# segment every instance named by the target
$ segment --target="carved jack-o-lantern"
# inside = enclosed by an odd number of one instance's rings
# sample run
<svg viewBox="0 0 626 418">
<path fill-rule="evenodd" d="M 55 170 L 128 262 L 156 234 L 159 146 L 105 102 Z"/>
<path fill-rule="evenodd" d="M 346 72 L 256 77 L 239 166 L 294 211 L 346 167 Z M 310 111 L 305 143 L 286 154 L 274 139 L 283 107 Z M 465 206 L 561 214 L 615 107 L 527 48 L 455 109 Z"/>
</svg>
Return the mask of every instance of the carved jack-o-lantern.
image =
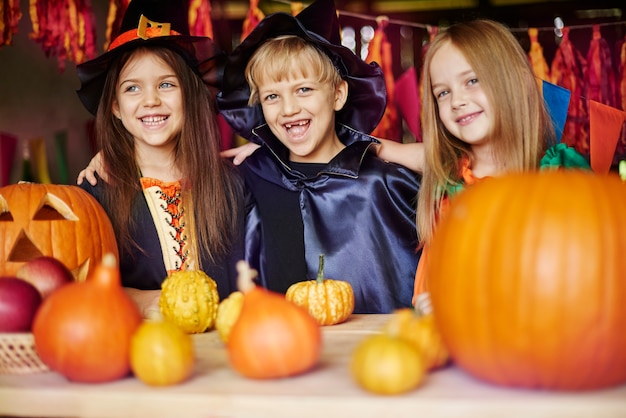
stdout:
<svg viewBox="0 0 626 418">
<path fill-rule="evenodd" d="M 89 272 L 99 263 L 103 255 L 110 252 L 118 256 L 118 249 L 112 225 L 105 211 L 91 195 L 77 186 L 30 183 L 17 183 L 0 188 L 0 275 L 14 275 L 23 263 L 42 255 L 55 257 L 64 263 L 73 273 L 77 280 L 84 280 Z"/>
</svg>

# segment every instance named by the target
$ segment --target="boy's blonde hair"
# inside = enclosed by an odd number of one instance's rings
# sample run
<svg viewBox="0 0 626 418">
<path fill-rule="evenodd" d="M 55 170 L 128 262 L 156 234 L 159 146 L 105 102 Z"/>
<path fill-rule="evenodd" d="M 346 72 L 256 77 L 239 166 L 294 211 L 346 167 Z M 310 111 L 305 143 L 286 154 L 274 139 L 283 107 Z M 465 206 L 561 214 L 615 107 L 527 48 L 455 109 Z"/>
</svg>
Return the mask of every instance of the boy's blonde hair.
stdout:
<svg viewBox="0 0 626 418">
<path fill-rule="evenodd" d="M 540 161 L 548 146 L 555 142 L 555 135 L 552 123 L 527 56 L 517 40 L 504 25 L 490 20 L 476 20 L 456 24 L 439 33 L 430 45 L 424 60 L 422 74 L 422 90 L 421 122 L 425 147 L 425 166 L 418 200 L 417 227 L 422 241 L 427 241 L 431 238 L 447 185 L 461 184 L 459 162 L 464 157 L 472 161 L 471 147 L 449 133 L 441 121 L 436 100 L 433 95 L 429 70 L 434 54 L 444 45 L 450 43 L 460 50 L 474 71 L 496 117 L 490 134 L 493 139 L 494 160 L 506 171 L 524 171 L 537 169 Z"/>
<path fill-rule="evenodd" d="M 260 103 L 259 90 L 258 86 L 267 80 L 280 81 L 292 77 L 314 78 L 321 83 L 331 83 L 334 89 L 341 83 L 342 79 L 339 73 L 328 56 L 314 45 L 297 36 L 291 35 L 286 35 L 270 39 L 265 42 L 254 52 L 245 69 L 245 77 L 250 87 L 250 94 L 248 105 L 253 106 Z"/>
</svg>

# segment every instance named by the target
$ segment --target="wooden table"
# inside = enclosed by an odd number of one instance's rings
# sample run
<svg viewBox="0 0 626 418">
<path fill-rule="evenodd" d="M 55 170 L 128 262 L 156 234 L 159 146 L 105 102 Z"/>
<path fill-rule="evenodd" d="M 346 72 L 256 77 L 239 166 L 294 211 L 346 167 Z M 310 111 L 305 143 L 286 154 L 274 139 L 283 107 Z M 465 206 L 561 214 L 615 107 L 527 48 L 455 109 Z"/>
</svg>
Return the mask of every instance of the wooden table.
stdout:
<svg viewBox="0 0 626 418">
<path fill-rule="evenodd" d="M 359 388 L 349 375 L 348 364 L 353 348 L 366 335 L 376 332 L 387 319 L 386 315 L 353 315 L 346 323 L 323 328 L 324 348 L 319 365 L 309 373 L 297 377 L 267 381 L 258 381 L 241 377 L 229 366 L 225 350 L 215 331 L 194 336 L 198 358 L 194 376 L 183 384 L 162 388 L 150 387 L 132 377 L 105 384 L 76 384 L 53 372 L 25 375 L 0 375 L 0 416 L 73 417 L 173 417 L 178 418 L 207 417 L 248 417 L 297 418 L 302 417 L 343 418 L 452 417 L 561 418 L 586 417 L 593 418 L 626 417 L 626 385 L 606 390 L 580 393 L 560 393 L 502 388 L 479 381 L 454 366 L 429 374 L 420 387 L 406 395 L 389 397 L 373 395 Z"/>
</svg>

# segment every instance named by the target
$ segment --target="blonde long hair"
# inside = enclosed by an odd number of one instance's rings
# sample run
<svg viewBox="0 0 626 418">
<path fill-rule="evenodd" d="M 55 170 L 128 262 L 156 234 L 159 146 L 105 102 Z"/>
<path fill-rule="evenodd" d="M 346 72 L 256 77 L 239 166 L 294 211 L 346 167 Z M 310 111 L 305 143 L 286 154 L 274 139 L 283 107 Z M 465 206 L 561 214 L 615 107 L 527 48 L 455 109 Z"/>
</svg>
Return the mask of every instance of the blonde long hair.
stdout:
<svg viewBox="0 0 626 418">
<path fill-rule="evenodd" d="M 438 34 L 432 42 L 425 56 L 422 72 L 422 91 L 421 122 L 425 147 L 425 164 L 420 192 L 418 197 L 417 226 L 421 242 L 428 242 L 432 236 L 445 192 L 446 186 L 461 184 L 460 161 L 465 157 L 472 161 L 471 147 L 451 134 L 444 126 L 440 119 L 437 103 L 433 95 L 429 70 L 433 57 L 443 45 L 450 43 L 460 50 L 474 71 L 494 112 L 495 119 L 492 131 L 494 160 L 506 171 L 524 171 L 536 169 L 547 147 L 555 141 L 554 129 L 526 54 L 510 31 L 501 23 L 480 19 L 455 24 Z"/>
</svg>

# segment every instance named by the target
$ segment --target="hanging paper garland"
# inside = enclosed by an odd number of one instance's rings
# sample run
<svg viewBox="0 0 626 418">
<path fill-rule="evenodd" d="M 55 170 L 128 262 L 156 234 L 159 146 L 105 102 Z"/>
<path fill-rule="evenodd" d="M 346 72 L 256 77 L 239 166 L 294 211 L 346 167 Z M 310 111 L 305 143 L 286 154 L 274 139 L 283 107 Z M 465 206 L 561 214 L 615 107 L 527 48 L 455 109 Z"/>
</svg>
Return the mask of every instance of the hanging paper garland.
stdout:
<svg viewBox="0 0 626 418">
<path fill-rule="evenodd" d="M 602 38 L 599 25 L 593 25 L 593 36 L 588 50 L 587 59 L 587 70 L 585 74 L 585 87 L 584 96 L 589 100 L 594 100 L 603 104 L 611 106 L 616 106 L 615 91 L 615 79 L 612 62 L 611 51 L 607 41 Z"/>
<path fill-rule="evenodd" d="M 612 63 L 611 50 L 606 40 L 601 37 L 600 25 L 592 25 L 592 39 L 590 43 L 587 55 L 587 67 L 585 75 L 585 85 L 584 96 L 587 100 L 596 102 L 613 107 L 617 105 L 616 98 L 616 86 Z M 590 156 L 592 163 L 598 164 L 602 164 L 602 172 L 607 171 L 611 164 L 611 160 L 608 156 L 614 156 L 616 149 L 617 138 L 619 135 L 619 129 L 615 137 L 603 138 L 599 138 L 592 135 L 595 132 L 590 128 Z M 593 147 L 607 147 L 607 141 L 610 141 L 610 152 L 604 152 L 608 161 L 600 163 L 597 162 L 600 151 L 596 148 L 595 153 Z M 592 120 L 592 115 L 590 115 L 590 125 Z M 617 164 L 617 159 L 612 163 Z"/>
<path fill-rule="evenodd" d="M 564 129 L 562 141 L 568 145 L 575 147 L 577 151 L 584 155 L 588 155 L 589 151 L 588 135 L 586 127 L 588 126 L 588 120 L 585 101 L 582 96 L 584 79 L 583 78 L 586 65 L 586 60 L 574 47 L 569 39 L 569 28 L 565 26 L 562 30 L 563 37 L 551 65 L 551 75 L 552 83 L 568 89 L 571 93 L 571 99 L 568 113 L 568 117 Z"/>
<path fill-rule="evenodd" d="M 19 0 L 0 0 L 0 48 L 4 45 L 10 45 L 12 42 L 12 36 L 18 32 L 18 23 L 22 16 L 20 9 L 20 4 Z"/>
<path fill-rule="evenodd" d="M 242 26 L 242 33 L 240 39 L 242 42 L 248 35 L 257 25 L 265 16 L 263 12 L 259 9 L 258 4 L 258 0 L 250 0 L 250 6 L 247 14 Z"/>
<path fill-rule="evenodd" d="M 104 51 L 108 50 L 109 45 L 113 37 L 119 34 L 120 29 L 123 17 L 126 10 L 131 0 L 109 0 L 109 9 L 107 17 L 107 21 L 106 25 Z"/>
<path fill-rule="evenodd" d="M 398 116 L 398 111 L 395 104 L 395 90 L 392 63 L 392 57 L 391 44 L 388 40 L 385 32 L 388 22 L 388 18 L 380 16 L 377 20 L 378 26 L 368 47 L 368 54 L 366 60 L 367 63 L 376 62 L 381 66 L 383 72 L 387 94 L 387 103 L 383 117 L 371 135 L 376 137 L 390 139 L 398 142 L 402 142 L 402 136 L 401 123 Z"/>
<path fill-rule="evenodd" d="M 618 141 L 624 122 L 626 122 L 626 112 L 604 104 L 599 103 L 594 100 L 590 100 L 590 163 L 594 172 L 603 173 L 608 173 L 612 165 L 618 165 L 620 160 L 615 158 L 616 145 Z"/>
<path fill-rule="evenodd" d="M 211 18 L 211 6 L 209 0 L 191 0 L 188 13 L 189 17 L 190 34 L 194 36 L 204 36 L 213 38 L 213 28 Z"/>
<path fill-rule="evenodd" d="M 545 59 L 542 46 L 538 41 L 538 28 L 529 28 L 528 33 L 530 40 L 530 49 L 528 55 L 535 77 L 537 77 L 537 83 L 541 89 L 543 84 L 542 80 L 549 81 L 550 79 L 550 74 L 548 65 Z"/>
<path fill-rule="evenodd" d="M 33 28 L 30 37 L 41 45 L 47 58 L 57 56 L 59 72 L 65 69 L 65 59 L 78 64 L 95 57 L 96 53 L 95 43 L 96 31 L 95 19 L 90 0 L 30 0 L 29 10 Z"/>
</svg>

